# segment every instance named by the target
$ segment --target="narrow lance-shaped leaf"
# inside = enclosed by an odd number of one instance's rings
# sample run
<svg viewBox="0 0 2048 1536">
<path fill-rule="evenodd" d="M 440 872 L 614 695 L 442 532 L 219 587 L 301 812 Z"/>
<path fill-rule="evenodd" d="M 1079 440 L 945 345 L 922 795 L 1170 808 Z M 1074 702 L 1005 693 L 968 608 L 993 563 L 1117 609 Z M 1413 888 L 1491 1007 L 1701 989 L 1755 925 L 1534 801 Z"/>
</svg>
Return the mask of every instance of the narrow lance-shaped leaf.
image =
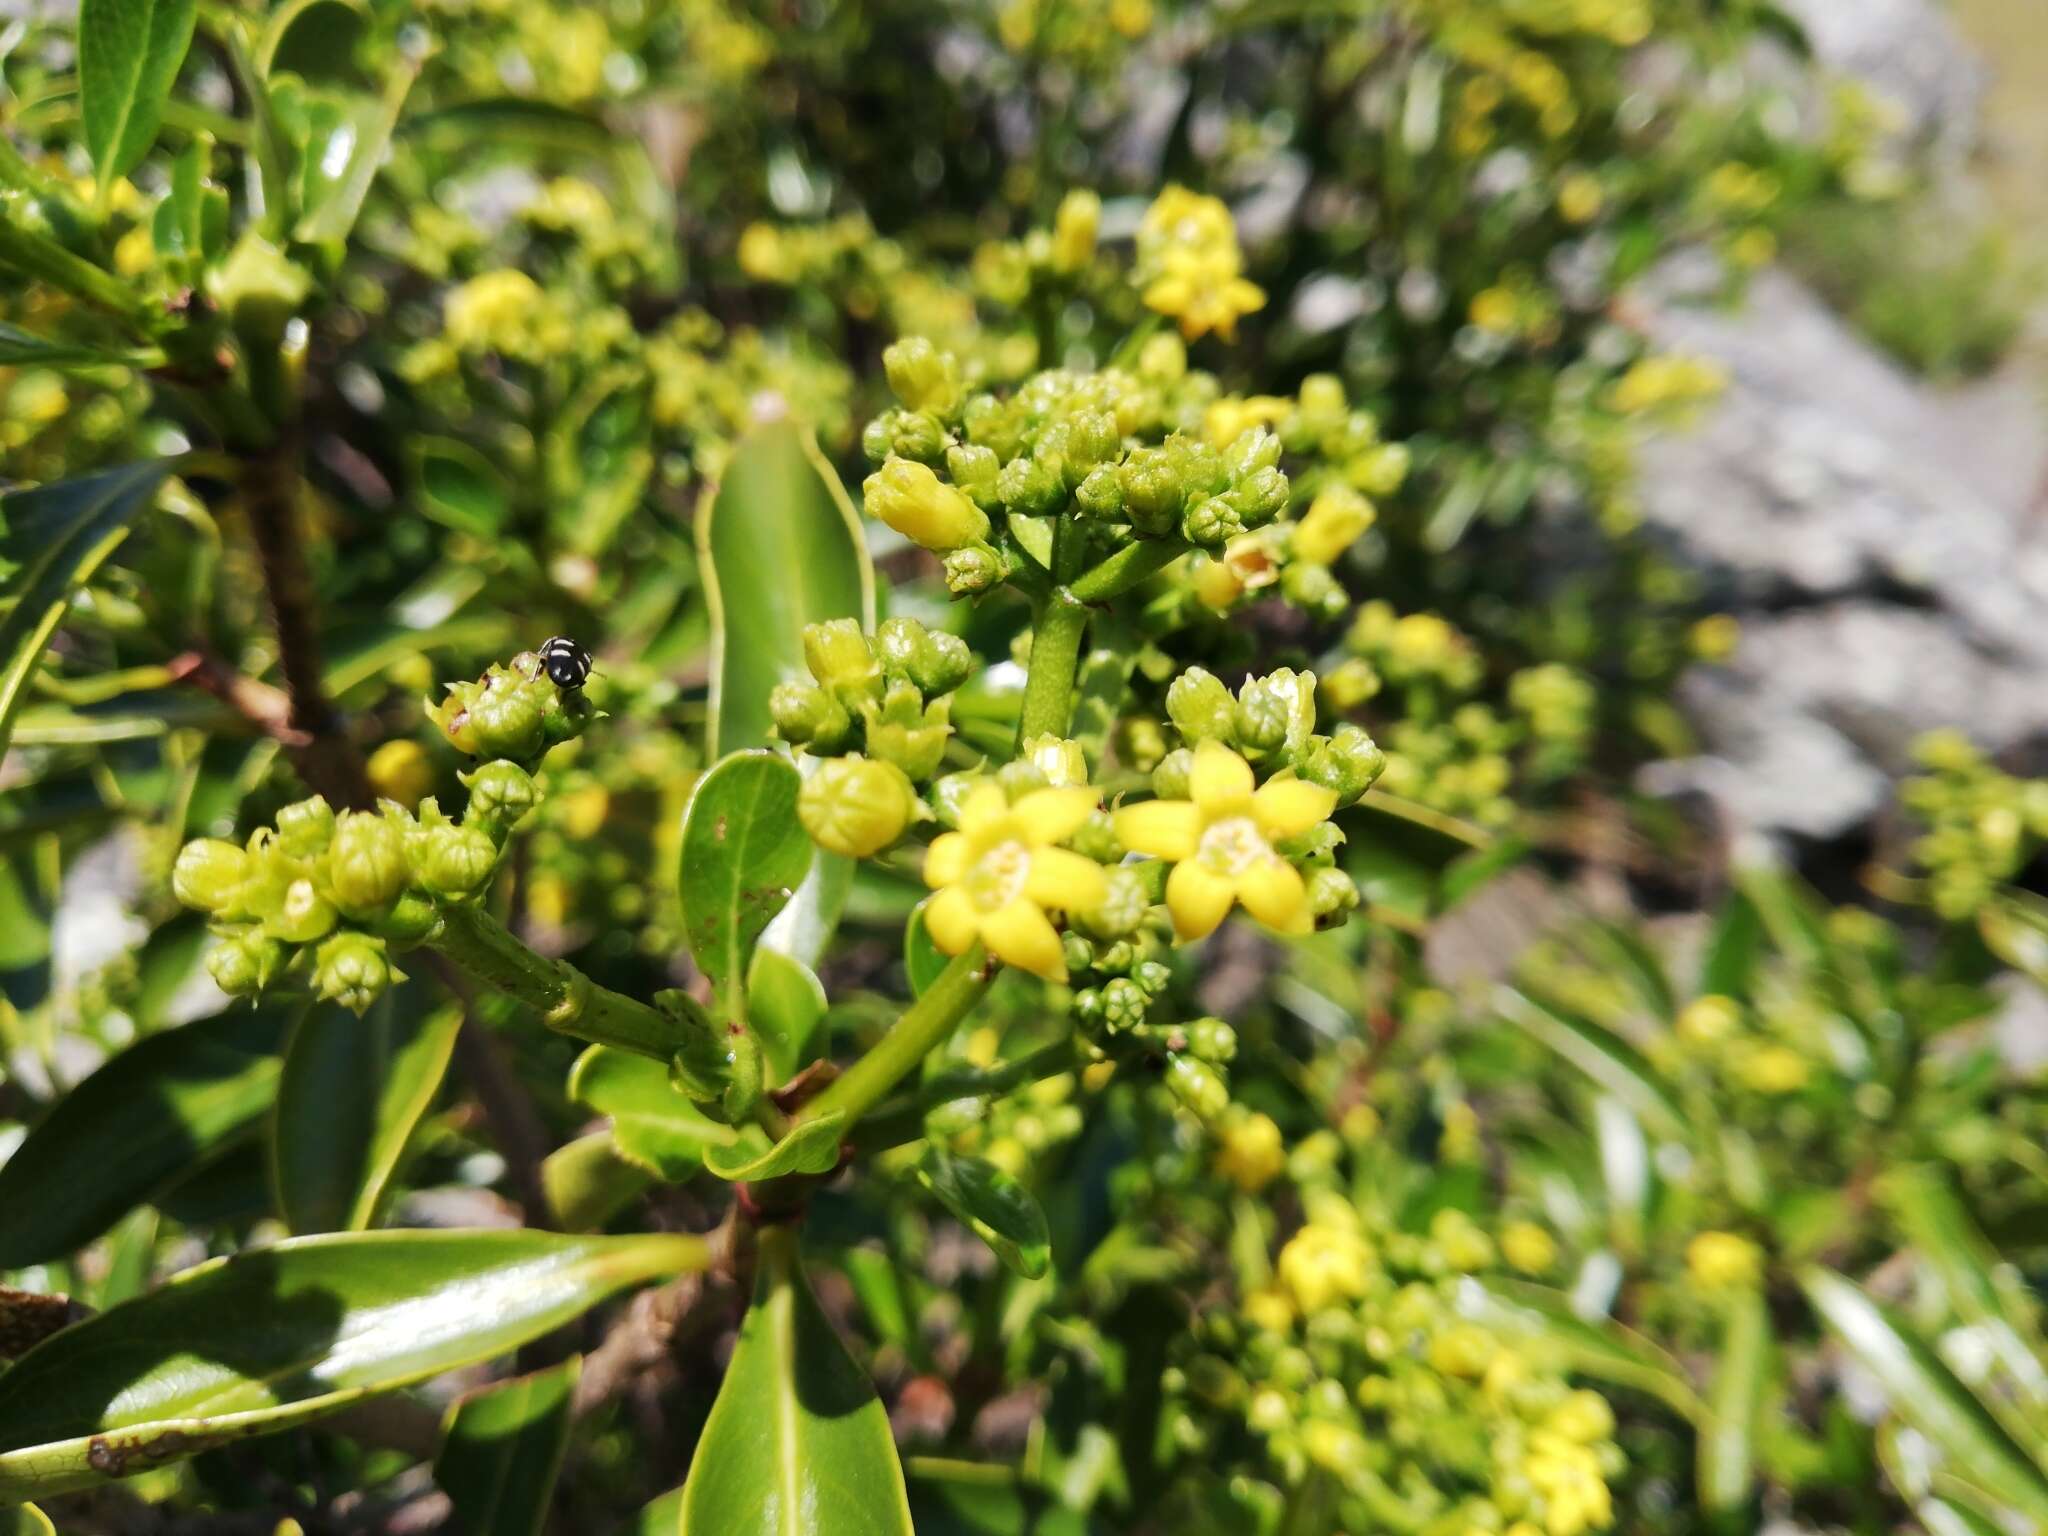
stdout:
<svg viewBox="0 0 2048 1536">
<path fill-rule="evenodd" d="M 1955 1464 L 1956 1475 L 2035 1521 L 2048 1520 L 2048 1478 L 1991 1413 L 1946 1366 L 1929 1344 L 1898 1322 L 1851 1280 L 1818 1266 L 1802 1273 L 1800 1280 L 1811 1304 L 1829 1329 L 1882 1386 L 1894 1412 L 1921 1433 Z"/>
<path fill-rule="evenodd" d="M 811 865 L 812 844 L 795 814 L 801 779 L 793 764 L 769 751 L 755 749 L 725 757 L 699 780 L 685 813 L 682 844 L 681 893 L 686 935 L 698 963 L 718 993 L 722 1018 L 744 1020 L 744 982 L 748 961 L 764 927 L 787 902 Z"/>
<path fill-rule="evenodd" d="M 296 1239 L 199 1265 L 158 1289 L 56 1335 L 0 1375 L 0 1500 L 69 1491 L 149 1469 L 248 1436 L 284 1431 L 366 1396 L 499 1355 L 552 1330 L 623 1287 L 702 1267 L 708 1254 L 701 1238 L 675 1235 L 606 1238 L 494 1230 L 382 1232 Z"/>
<path fill-rule="evenodd" d="M 1687 1121 L 1675 1097 L 1644 1056 L 1632 1044 L 1598 1024 L 1541 1004 L 1513 987 L 1503 986 L 1494 989 L 1494 1006 L 1501 1016 L 1564 1059 L 1598 1086 L 1624 1102 L 1644 1120 L 1646 1127 L 1660 1136 L 1683 1138 L 1687 1133 Z"/>
<path fill-rule="evenodd" d="M 1770 1319 L 1762 1292 L 1751 1287 L 1729 1297 L 1708 1403 L 1707 1417 L 1699 1436 L 1698 1478 L 1701 1501 L 1707 1510 L 1718 1513 L 1739 1511 L 1749 1504 L 1756 1478 L 1756 1449 L 1769 1379 L 1772 1340 Z"/>
<path fill-rule="evenodd" d="M 886 1412 L 868 1379 L 847 1353 L 801 1274 L 794 1231 L 785 1226 L 765 1229 L 760 1237 L 760 1279 L 720 1391 L 698 1444 L 677 1514 L 676 1536 L 913 1536 L 905 1486 Z"/>
<path fill-rule="evenodd" d="M 78 22 L 80 106 L 87 146 L 98 175 L 102 194 L 144 156 L 153 144 L 166 100 L 189 47 L 197 15 L 197 0 L 80 0 Z"/>
<path fill-rule="evenodd" d="M 286 1052 L 271 1130 L 272 1176 L 279 1210 L 295 1233 L 361 1230 L 371 1226 L 416 1129 L 432 1103 L 445 1074 L 461 1024 L 459 1009 L 424 1010 L 409 989 L 391 992 L 360 1019 L 334 1004 L 314 1006 L 300 1022 Z"/>
<path fill-rule="evenodd" d="M 581 1356 L 573 1356 L 555 1367 L 493 1385 L 463 1398 L 449 1410 L 434 1468 L 435 1481 L 451 1499 L 463 1536 L 539 1536 L 546 1523 L 554 1487 L 570 1434 L 572 1397 L 581 1371 Z"/>
<path fill-rule="evenodd" d="M 1016 1179 L 985 1159 L 952 1155 L 935 1146 L 928 1149 L 915 1171 L 919 1182 L 952 1213 L 985 1241 L 1009 1268 L 1028 1278 L 1042 1277 L 1050 1266 L 1050 1240 L 1046 1217 L 1035 1196 Z"/>
<path fill-rule="evenodd" d="M 280 1050 L 293 1014 L 275 1009 L 238 1010 L 147 1038 L 109 1060 L 71 1091 L 32 1131 L 0 1170 L 0 1270 L 60 1258 L 100 1235 L 132 1207 L 152 1199 L 258 1125 L 277 1089 Z"/>
<path fill-rule="evenodd" d="M 15 719 L 50 638 L 68 611 L 73 595 L 120 542 L 132 521 L 149 507 L 172 465 L 161 459 L 8 494 L 0 502 L 0 555 L 22 562 L 0 595 L 15 600 L 0 622 L 0 754 L 4 754 Z"/>
<path fill-rule="evenodd" d="M 1587 1319 L 1573 1311 L 1569 1298 L 1557 1290 L 1531 1282 L 1501 1278 L 1483 1282 L 1469 1280 L 1460 1285 L 1457 1296 L 1458 1311 L 1523 1340 L 1532 1349 L 1567 1369 L 1654 1395 L 1690 1421 L 1701 1422 L 1705 1411 L 1677 1359 L 1648 1339 L 1607 1318 Z"/>
</svg>

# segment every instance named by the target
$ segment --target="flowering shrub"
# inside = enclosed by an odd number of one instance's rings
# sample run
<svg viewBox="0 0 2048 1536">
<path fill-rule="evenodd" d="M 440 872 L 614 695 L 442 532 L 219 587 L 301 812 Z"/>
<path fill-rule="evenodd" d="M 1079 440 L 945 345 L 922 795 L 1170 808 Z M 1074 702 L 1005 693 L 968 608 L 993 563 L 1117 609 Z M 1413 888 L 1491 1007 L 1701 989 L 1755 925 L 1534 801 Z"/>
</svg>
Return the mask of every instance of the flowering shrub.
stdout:
<svg viewBox="0 0 2048 1536">
<path fill-rule="evenodd" d="M 75 18 L 32 9 L 0 33 L 0 575 L 0 1526 L 75 1531 L 1217 1532 L 1219 1536 L 1574 1536 L 1599 1531 L 2026 1528 L 2048 1518 L 2044 1357 L 2024 1268 L 2040 1256 L 2040 1085 L 1990 1030 L 2002 997 L 2048 976 L 2032 863 L 2048 832 L 2039 789 L 1941 737 L 1866 883 L 1898 912 L 1828 906 L 1776 866 L 1709 867 L 1684 827 L 1626 794 L 1632 769 L 1686 744 L 1668 686 L 1736 637 L 1635 529 L 1632 443 L 1719 392 L 1713 366 L 1646 347 L 1630 285 L 1681 248 L 1713 255 L 1732 294 L 1794 210 L 1881 182 L 1866 109 L 1799 62 L 1750 71 L 1790 26 L 1768 5 L 1519 0 L 1278 7 L 1083 0 L 976 7 L 294 3 L 84 0 Z M 1654 894 L 1732 886 L 1696 942 L 1588 915 L 1565 881 L 1622 863 Z"/>
</svg>

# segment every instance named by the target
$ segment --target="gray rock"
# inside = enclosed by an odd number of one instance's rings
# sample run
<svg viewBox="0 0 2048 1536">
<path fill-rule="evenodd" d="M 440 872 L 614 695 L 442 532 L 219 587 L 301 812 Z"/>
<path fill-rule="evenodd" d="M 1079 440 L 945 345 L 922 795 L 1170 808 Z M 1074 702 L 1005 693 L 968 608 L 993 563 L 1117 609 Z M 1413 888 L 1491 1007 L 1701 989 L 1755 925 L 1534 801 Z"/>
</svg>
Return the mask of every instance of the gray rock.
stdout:
<svg viewBox="0 0 2048 1536">
<path fill-rule="evenodd" d="M 1825 67 L 1857 79 L 1903 114 L 1903 135 L 1918 145 L 1960 152 L 1974 137 L 1979 103 L 1985 87 L 1985 71 L 1945 7 L 1936 0 L 1780 0 L 1784 10 L 1804 28 L 1816 56 Z"/>
</svg>

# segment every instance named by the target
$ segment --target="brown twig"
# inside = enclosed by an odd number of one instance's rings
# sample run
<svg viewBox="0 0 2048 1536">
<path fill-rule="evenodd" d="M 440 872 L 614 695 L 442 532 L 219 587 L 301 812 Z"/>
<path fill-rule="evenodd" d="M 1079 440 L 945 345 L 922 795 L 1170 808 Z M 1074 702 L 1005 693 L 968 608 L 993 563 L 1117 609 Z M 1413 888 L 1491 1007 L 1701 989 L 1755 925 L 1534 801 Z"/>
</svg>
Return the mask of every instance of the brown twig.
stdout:
<svg viewBox="0 0 2048 1536">
<path fill-rule="evenodd" d="M 580 1418 L 621 1393 L 641 1377 L 668 1364 L 682 1347 L 729 1314 L 729 1303 L 737 1289 L 733 1266 L 737 1221 L 737 1205 L 711 1235 L 712 1259 L 707 1269 L 681 1277 L 664 1286 L 637 1294 L 600 1343 L 585 1358 L 572 1404 L 572 1413 Z"/>
</svg>

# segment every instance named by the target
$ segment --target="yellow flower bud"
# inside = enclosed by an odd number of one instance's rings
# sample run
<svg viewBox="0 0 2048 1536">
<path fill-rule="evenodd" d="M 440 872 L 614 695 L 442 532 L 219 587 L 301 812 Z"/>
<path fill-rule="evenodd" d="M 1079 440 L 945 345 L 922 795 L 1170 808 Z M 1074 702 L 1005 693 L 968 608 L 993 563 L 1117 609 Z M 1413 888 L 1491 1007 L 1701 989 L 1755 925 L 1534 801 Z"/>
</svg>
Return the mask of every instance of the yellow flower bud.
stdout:
<svg viewBox="0 0 2048 1536">
<path fill-rule="evenodd" d="M 1216 1171 L 1246 1193 L 1257 1193 L 1281 1173 L 1285 1166 L 1285 1152 L 1282 1135 L 1276 1123 L 1263 1113 L 1250 1113 L 1236 1118 L 1225 1128 L 1215 1160 Z"/>
<path fill-rule="evenodd" d="M 938 552 L 951 551 L 984 540 L 989 530 L 988 518 L 960 489 L 941 481 L 928 465 L 892 456 L 863 483 L 865 510 L 922 547 Z"/>
<path fill-rule="evenodd" d="M 1729 1038 L 1736 1034 L 1741 1024 L 1741 1010 L 1739 1004 L 1725 996 L 1710 994 L 1693 1000 L 1682 1009 L 1675 1022 L 1675 1029 L 1682 1039 L 1693 1045 L 1703 1045 Z"/>
<path fill-rule="evenodd" d="M 366 769 L 371 787 L 379 798 L 392 800 L 408 809 L 416 807 L 419 801 L 433 789 L 434 777 L 431 763 L 425 751 L 417 742 L 407 739 L 397 739 L 381 744 L 369 758 Z"/>
<path fill-rule="evenodd" d="M 1761 1279 L 1763 1256 L 1757 1245 L 1738 1235 L 1721 1231 L 1707 1231 L 1696 1235 L 1687 1246 L 1686 1259 L 1688 1273 L 1693 1282 L 1704 1290 L 1724 1291 L 1753 1286 Z"/>
<path fill-rule="evenodd" d="M 1549 1271 L 1556 1261 L 1557 1249 L 1555 1241 L 1545 1229 L 1530 1222 L 1518 1221 L 1508 1225 L 1501 1233 L 1500 1247 L 1509 1265 L 1525 1274 L 1538 1275 Z"/>
<path fill-rule="evenodd" d="M 1293 533 L 1292 547 L 1296 557 L 1322 565 L 1330 565 L 1351 546 L 1375 521 L 1375 509 L 1366 498 L 1345 484 L 1331 485 L 1318 494 Z"/>
<path fill-rule="evenodd" d="M 1808 1084 L 1812 1072 L 1808 1063 L 1798 1052 L 1781 1045 L 1768 1045 L 1744 1057 L 1739 1067 L 1740 1076 L 1746 1085 L 1760 1093 L 1776 1096 L 1798 1092 Z"/>
<path fill-rule="evenodd" d="M 1366 1295 L 1375 1263 L 1373 1250 L 1362 1236 L 1343 1227 L 1313 1222 L 1296 1233 L 1281 1250 L 1276 1265 L 1277 1276 L 1303 1314 L 1313 1314 Z"/>
<path fill-rule="evenodd" d="M 1055 216 L 1051 248 L 1052 264 L 1056 270 L 1067 273 L 1076 272 L 1088 265 L 1095 253 L 1101 209 L 1100 197 L 1091 190 L 1077 189 L 1068 192 L 1062 200 Z"/>
<path fill-rule="evenodd" d="M 828 851 L 852 858 L 868 858 L 897 840 L 912 819 L 916 806 L 914 791 L 902 770 L 887 762 L 852 755 L 821 760 L 804 782 L 798 801 L 799 820 L 816 843 Z"/>
<path fill-rule="evenodd" d="M 1296 1314 L 1293 1304 L 1285 1292 L 1276 1288 L 1269 1287 L 1256 1290 L 1245 1297 L 1242 1309 L 1247 1320 L 1257 1329 L 1275 1333 L 1286 1333 L 1293 1328 Z"/>
</svg>

